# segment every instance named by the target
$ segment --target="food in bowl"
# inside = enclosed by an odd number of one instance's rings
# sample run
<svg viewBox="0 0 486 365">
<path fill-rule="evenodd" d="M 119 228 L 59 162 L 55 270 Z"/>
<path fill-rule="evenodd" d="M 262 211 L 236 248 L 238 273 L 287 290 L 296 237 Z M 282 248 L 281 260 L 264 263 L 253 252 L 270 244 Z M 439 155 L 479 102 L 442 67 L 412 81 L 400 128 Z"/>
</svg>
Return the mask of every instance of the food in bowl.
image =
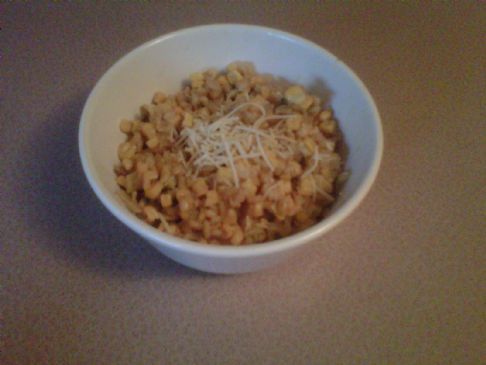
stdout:
<svg viewBox="0 0 486 365">
<path fill-rule="evenodd" d="M 266 242 L 291 235 L 320 221 L 336 198 L 338 182 L 344 178 L 342 154 L 338 152 L 342 140 L 332 109 L 304 88 L 269 75 L 258 74 L 250 62 L 234 62 L 221 72 L 212 69 L 190 75 L 189 80 L 176 95 L 170 95 L 156 91 L 150 104 L 143 105 L 135 118 L 121 121 L 120 130 L 126 134 L 126 139 L 118 148 L 119 163 L 115 168 L 116 180 L 121 189 L 120 195 L 129 209 L 146 222 L 164 232 L 187 239 L 204 243 L 237 245 Z"/>
</svg>

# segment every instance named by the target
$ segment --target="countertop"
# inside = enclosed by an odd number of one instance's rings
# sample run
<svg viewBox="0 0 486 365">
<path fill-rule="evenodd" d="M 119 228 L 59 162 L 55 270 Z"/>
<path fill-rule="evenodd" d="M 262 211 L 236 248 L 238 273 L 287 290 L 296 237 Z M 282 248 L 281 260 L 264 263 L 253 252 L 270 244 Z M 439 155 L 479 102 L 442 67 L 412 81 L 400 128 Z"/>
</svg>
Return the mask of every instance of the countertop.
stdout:
<svg viewBox="0 0 486 365">
<path fill-rule="evenodd" d="M 2 364 L 478 364 L 486 358 L 485 248 L 486 238 L 486 171 L 485 54 L 486 4 L 479 2 L 224 2 L 149 2 L 19 2 L 0 4 L 0 183 Z M 82 106 L 97 80 L 114 62 L 137 45 L 170 31 L 194 25 L 231 22 L 271 26 L 308 38 L 334 53 L 359 75 L 375 99 L 383 121 L 385 141 L 384 159 L 376 182 L 362 205 L 343 223 L 284 264 L 262 272 L 229 276 L 210 275 L 187 269 L 162 256 L 116 220 L 96 199 L 82 172 L 78 155 L 77 132 Z"/>
</svg>

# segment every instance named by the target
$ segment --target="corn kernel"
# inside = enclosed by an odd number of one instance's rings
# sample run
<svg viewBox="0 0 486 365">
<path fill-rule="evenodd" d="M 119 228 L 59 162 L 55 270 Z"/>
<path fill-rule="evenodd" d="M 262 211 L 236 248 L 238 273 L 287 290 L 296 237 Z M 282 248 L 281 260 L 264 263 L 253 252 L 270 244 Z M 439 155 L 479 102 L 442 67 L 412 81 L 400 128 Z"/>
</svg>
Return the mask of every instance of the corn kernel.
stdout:
<svg viewBox="0 0 486 365">
<path fill-rule="evenodd" d="M 186 112 L 185 111 L 184 116 L 182 123 L 182 126 L 187 128 L 188 127 L 192 127 L 193 125 L 193 118 L 191 114 Z"/>
<path fill-rule="evenodd" d="M 319 118 L 321 121 L 325 121 L 331 119 L 332 117 L 332 112 L 329 110 L 324 110 L 319 114 Z"/>
<path fill-rule="evenodd" d="M 291 131 L 295 131 L 297 130 L 301 127 L 303 119 L 301 115 L 297 115 L 295 116 L 290 118 L 286 120 L 286 124 L 288 129 Z"/>
<path fill-rule="evenodd" d="M 306 176 L 308 177 L 301 178 L 298 185 L 298 193 L 304 196 L 309 196 L 313 194 L 314 194 L 315 188 L 311 176 Z"/>
<path fill-rule="evenodd" d="M 159 138 L 156 136 L 155 136 L 151 138 L 146 142 L 147 147 L 148 147 L 152 150 L 156 148 L 159 144 Z"/>
<path fill-rule="evenodd" d="M 244 237 L 242 229 L 238 226 L 236 226 L 236 227 L 230 241 L 232 245 L 238 245 L 242 243 Z"/>
<path fill-rule="evenodd" d="M 130 159 L 126 158 L 122 160 L 122 162 L 123 168 L 127 171 L 131 171 L 134 165 L 134 164 L 132 159 Z"/>
<path fill-rule="evenodd" d="M 155 127 L 153 124 L 149 123 L 143 123 L 141 126 L 141 131 L 143 135 L 147 138 L 150 138 L 156 135 Z"/>
<path fill-rule="evenodd" d="M 171 126 L 175 126 L 182 120 L 181 115 L 172 110 L 167 112 L 162 116 Z"/>
<path fill-rule="evenodd" d="M 132 125 L 131 121 L 127 120 L 122 120 L 120 123 L 120 128 L 121 132 L 125 133 L 129 133 L 131 131 Z"/>
<path fill-rule="evenodd" d="M 237 223 L 237 214 L 236 210 L 231 208 L 232 209 L 228 209 L 226 216 L 224 218 L 224 222 L 227 224 L 233 225 Z"/>
<path fill-rule="evenodd" d="M 158 178 L 158 172 L 154 170 L 148 170 L 144 173 L 143 174 L 143 186 L 144 190 L 148 190 L 152 184 L 152 181 Z"/>
<path fill-rule="evenodd" d="M 125 176 L 121 175 L 116 178 L 116 180 L 117 184 L 123 187 L 125 186 L 126 180 Z"/>
<path fill-rule="evenodd" d="M 147 189 L 144 190 L 145 192 L 146 197 L 150 199 L 156 199 L 160 194 L 163 188 L 163 185 L 161 181 L 158 181 L 155 183 Z"/>
<path fill-rule="evenodd" d="M 172 196 L 171 194 L 161 194 L 160 199 L 161 206 L 164 208 L 168 208 L 168 207 L 172 206 L 173 201 Z"/>
<path fill-rule="evenodd" d="M 238 70 L 232 70 L 234 71 L 230 71 L 227 75 L 228 80 L 230 84 L 234 85 L 238 82 L 243 80 L 243 76 L 241 74 Z"/>
<path fill-rule="evenodd" d="M 203 226 L 203 224 L 202 223 L 198 221 L 193 219 L 189 223 L 190 228 L 194 230 L 198 231 L 202 230 Z"/>
<path fill-rule="evenodd" d="M 219 201 L 219 196 L 217 192 L 213 190 L 211 190 L 207 192 L 206 197 L 205 206 L 211 206 L 217 204 Z"/>
<path fill-rule="evenodd" d="M 163 92 L 156 92 L 153 97 L 152 102 L 154 104 L 160 104 L 166 101 L 167 97 Z"/>
<path fill-rule="evenodd" d="M 303 102 L 298 105 L 304 110 L 308 110 L 312 105 L 314 101 L 314 99 L 310 96 L 306 96 L 306 97 Z"/>
<path fill-rule="evenodd" d="M 153 223 L 156 220 L 160 218 L 160 214 L 159 213 L 156 209 L 155 207 L 148 205 L 143 208 L 143 211 L 149 223 Z"/>
<path fill-rule="evenodd" d="M 227 183 L 232 181 L 233 177 L 232 170 L 228 167 L 219 167 L 217 171 L 217 181 L 224 183 Z"/>
<path fill-rule="evenodd" d="M 335 121 L 332 119 L 325 119 L 327 120 L 323 120 L 319 125 L 319 129 L 323 132 L 329 134 L 334 134 L 336 131 L 337 126 Z"/>
<path fill-rule="evenodd" d="M 249 215 L 255 218 L 261 217 L 263 214 L 264 209 L 263 204 L 262 202 L 257 202 L 249 206 Z"/>
<path fill-rule="evenodd" d="M 313 153 L 316 147 L 316 145 L 313 139 L 311 138 L 306 138 L 304 141 L 304 143 L 307 148 L 309 152 Z"/>
<path fill-rule="evenodd" d="M 190 79 L 192 88 L 200 88 L 203 86 L 204 82 L 204 76 L 202 73 L 198 72 L 199 73 L 194 73 L 190 75 Z"/>
<path fill-rule="evenodd" d="M 257 191 L 257 186 L 250 180 L 245 180 L 242 184 L 241 186 L 245 192 L 247 197 L 248 196 L 251 197 L 251 196 L 255 196 L 255 195 Z"/>
<path fill-rule="evenodd" d="M 286 90 L 284 94 L 285 98 L 289 103 L 290 104 L 295 104 L 300 105 L 306 101 L 306 94 L 304 90 L 299 86 L 295 85 L 290 87 Z"/>
<path fill-rule="evenodd" d="M 208 192 L 208 186 L 206 182 L 203 178 L 197 178 L 194 182 L 192 186 L 192 189 L 198 198 L 204 195 Z"/>
<path fill-rule="evenodd" d="M 227 239 L 226 240 L 232 237 L 235 232 L 236 228 L 236 226 L 235 225 L 227 224 L 223 224 L 222 229 L 223 239 Z"/>
</svg>

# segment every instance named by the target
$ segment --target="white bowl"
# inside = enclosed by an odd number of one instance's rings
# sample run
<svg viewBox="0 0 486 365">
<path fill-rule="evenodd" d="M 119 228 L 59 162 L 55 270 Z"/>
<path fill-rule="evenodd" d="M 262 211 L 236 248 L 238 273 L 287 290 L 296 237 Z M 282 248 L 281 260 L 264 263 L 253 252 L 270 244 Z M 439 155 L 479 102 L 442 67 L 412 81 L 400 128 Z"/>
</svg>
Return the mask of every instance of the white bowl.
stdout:
<svg viewBox="0 0 486 365">
<path fill-rule="evenodd" d="M 108 210 L 127 226 L 144 238 L 164 254 L 178 262 L 199 270 L 217 273 L 237 273 L 254 271 L 277 264 L 342 221 L 357 207 L 369 190 L 377 174 L 382 156 L 383 142 L 381 123 L 377 109 L 367 89 L 354 73 L 341 61 L 327 51 L 315 44 L 297 36 L 277 30 L 255 26 L 224 24 L 195 27 L 168 34 L 144 44 L 130 52 L 111 67 L 96 84 L 85 104 L 79 128 L 79 148 L 83 169 L 93 190 Z M 139 219 L 128 210 L 116 194 L 119 188 L 116 183 L 113 168 L 117 162 L 117 147 L 124 138 L 118 127 L 120 119 L 133 116 L 141 105 L 150 100 L 155 91 L 160 90 L 170 93 L 175 93 L 190 73 L 211 67 L 222 68 L 236 60 L 253 62 L 259 72 L 273 74 L 303 85 L 318 93 L 330 93 L 330 100 L 349 150 L 346 165 L 351 174 L 342 191 L 341 195 L 325 219 L 304 231 L 282 239 L 261 244 L 233 247 L 209 245 L 193 242 L 162 233 Z"/>
</svg>

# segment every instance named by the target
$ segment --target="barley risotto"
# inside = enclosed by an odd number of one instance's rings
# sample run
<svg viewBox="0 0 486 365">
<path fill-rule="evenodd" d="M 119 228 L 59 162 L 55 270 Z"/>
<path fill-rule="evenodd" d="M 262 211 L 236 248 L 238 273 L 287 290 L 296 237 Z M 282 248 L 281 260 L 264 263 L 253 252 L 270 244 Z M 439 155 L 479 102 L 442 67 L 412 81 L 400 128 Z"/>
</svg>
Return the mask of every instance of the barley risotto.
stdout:
<svg viewBox="0 0 486 365">
<path fill-rule="evenodd" d="M 127 137 L 118 149 L 119 164 L 115 168 L 117 183 L 121 187 L 120 196 L 131 211 L 151 225 L 167 233 L 202 243 L 235 245 L 265 242 L 284 237 L 302 230 L 320 221 L 336 197 L 336 186 L 344 180 L 347 173 L 343 172 L 343 159 L 337 147 L 341 142 L 338 127 L 331 108 L 299 85 L 293 85 L 269 75 L 258 74 L 252 64 L 244 62 L 234 62 L 223 71 L 209 70 L 192 74 L 182 90 L 173 96 L 156 91 L 150 104 L 143 105 L 135 119 L 121 120 L 120 129 Z"/>
</svg>

